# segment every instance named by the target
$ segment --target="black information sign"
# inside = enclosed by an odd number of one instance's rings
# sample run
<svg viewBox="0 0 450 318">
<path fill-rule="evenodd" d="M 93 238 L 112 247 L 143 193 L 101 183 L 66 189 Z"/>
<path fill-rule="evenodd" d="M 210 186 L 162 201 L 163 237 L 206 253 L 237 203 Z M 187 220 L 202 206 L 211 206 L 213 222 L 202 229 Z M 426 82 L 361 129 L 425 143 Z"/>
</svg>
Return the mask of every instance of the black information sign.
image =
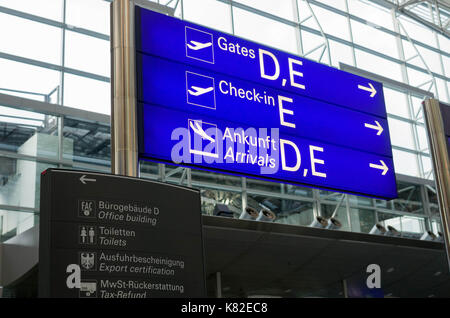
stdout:
<svg viewBox="0 0 450 318">
<path fill-rule="evenodd" d="M 106 174 L 56 169 L 47 169 L 41 176 L 39 286 L 39 297 L 104 298 L 192 297 L 206 297 L 204 271 L 200 197 L 198 190 L 157 182 L 128 177 Z"/>
</svg>

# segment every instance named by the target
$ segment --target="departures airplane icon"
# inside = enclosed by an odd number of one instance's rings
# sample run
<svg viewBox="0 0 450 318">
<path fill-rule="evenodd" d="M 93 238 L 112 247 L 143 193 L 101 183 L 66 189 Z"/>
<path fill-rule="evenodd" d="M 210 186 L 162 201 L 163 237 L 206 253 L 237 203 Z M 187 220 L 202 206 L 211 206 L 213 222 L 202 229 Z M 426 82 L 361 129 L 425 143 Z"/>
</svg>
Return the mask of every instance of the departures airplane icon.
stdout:
<svg viewBox="0 0 450 318">
<path fill-rule="evenodd" d="M 202 95 L 209 92 L 213 90 L 215 88 L 211 87 L 203 88 L 195 86 L 191 86 L 192 90 L 190 89 L 188 89 L 189 94 L 194 95 L 192 96 L 197 96 Z"/>
<path fill-rule="evenodd" d="M 187 45 L 191 50 L 195 50 L 196 51 L 208 47 L 212 46 L 212 43 L 210 42 L 203 43 L 191 40 Z"/>
</svg>

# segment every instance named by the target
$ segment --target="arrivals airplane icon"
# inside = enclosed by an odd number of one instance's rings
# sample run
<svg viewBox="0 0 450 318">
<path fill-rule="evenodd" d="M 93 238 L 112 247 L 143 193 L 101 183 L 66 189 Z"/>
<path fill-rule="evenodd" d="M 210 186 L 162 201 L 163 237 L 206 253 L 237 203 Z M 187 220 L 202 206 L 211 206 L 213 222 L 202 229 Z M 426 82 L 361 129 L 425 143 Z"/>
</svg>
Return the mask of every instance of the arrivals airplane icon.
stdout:
<svg viewBox="0 0 450 318">
<path fill-rule="evenodd" d="M 214 139 L 208 135 L 207 134 L 202 128 L 199 123 L 196 120 L 194 125 L 194 121 L 190 121 L 190 126 L 194 132 L 201 136 L 204 139 L 206 139 L 210 141 L 211 142 L 215 142 L 215 139 Z"/>
<path fill-rule="evenodd" d="M 212 44 L 211 42 L 203 43 L 191 40 L 187 45 L 191 50 L 195 50 L 195 51 L 206 48 L 207 47 L 212 46 Z"/>
<path fill-rule="evenodd" d="M 202 95 L 209 92 L 213 90 L 215 88 L 211 87 L 203 88 L 195 86 L 191 86 L 192 90 L 190 89 L 188 89 L 189 94 L 194 95 L 192 96 L 197 96 Z"/>
</svg>

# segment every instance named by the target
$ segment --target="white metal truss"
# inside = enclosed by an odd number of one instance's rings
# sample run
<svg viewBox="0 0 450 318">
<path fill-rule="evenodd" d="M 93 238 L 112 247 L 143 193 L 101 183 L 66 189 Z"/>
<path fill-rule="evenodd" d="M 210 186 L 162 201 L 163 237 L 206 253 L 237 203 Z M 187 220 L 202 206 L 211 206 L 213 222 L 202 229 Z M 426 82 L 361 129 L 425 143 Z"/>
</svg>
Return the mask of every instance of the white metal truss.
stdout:
<svg viewBox="0 0 450 318">
<path fill-rule="evenodd" d="M 322 38 L 323 38 L 323 43 L 322 43 L 315 47 L 303 53 L 303 56 L 306 57 L 320 49 L 321 51 L 320 55 L 317 61 L 319 62 L 323 62 L 322 60 L 326 51 L 328 59 L 328 60 L 327 64 L 331 65 L 331 57 L 329 45 L 328 38 L 323 30 L 323 29 L 310 4 L 308 0 L 303 0 L 306 4 L 310 12 L 310 15 L 305 18 L 301 19 L 303 20 L 298 21 L 298 23 L 301 29 L 301 25 L 310 19 L 313 18 L 318 27 L 320 33 Z"/>
<path fill-rule="evenodd" d="M 387 0 L 393 4 L 394 4 L 398 12 L 423 24 L 450 38 L 450 0 Z"/>
<path fill-rule="evenodd" d="M 423 65 L 427 73 L 430 77 L 430 79 L 421 84 L 417 85 L 418 88 L 422 88 L 429 92 L 434 86 L 435 92 L 437 95 L 436 81 L 434 76 L 430 68 L 420 52 L 417 47 L 415 43 L 411 38 L 399 18 L 400 14 L 400 11 L 395 11 L 395 17 L 396 21 L 399 27 L 399 32 L 404 34 L 404 35 L 413 48 L 415 52 L 415 54 L 407 58 L 405 55 L 405 63 L 410 61 L 416 58 L 419 58 Z M 420 114 L 416 114 L 416 118 L 417 116 Z"/>
</svg>

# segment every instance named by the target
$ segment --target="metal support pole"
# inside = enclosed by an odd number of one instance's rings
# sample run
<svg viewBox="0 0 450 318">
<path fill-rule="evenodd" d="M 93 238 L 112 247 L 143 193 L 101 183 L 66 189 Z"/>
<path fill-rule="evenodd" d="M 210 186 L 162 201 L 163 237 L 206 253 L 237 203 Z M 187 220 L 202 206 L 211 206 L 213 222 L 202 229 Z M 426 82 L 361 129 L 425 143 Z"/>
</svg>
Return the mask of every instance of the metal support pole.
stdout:
<svg viewBox="0 0 450 318">
<path fill-rule="evenodd" d="M 346 279 L 344 279 L 342 280 L 343 294 L 344 298 L 349 298 L 348 295 L 348 288 Z"/>
<path fill-rule="evenodd" d="M 245 210 L 247 206 L 247 186 L 246 179 L 247 178 L 243 177 L 241 179 L 242 192 L 241 193 L 242 198 L 241 201 L 241 212 L 245 212 Z"/>
<path fill-rule="evenodd" d="M 58 124 L 58 158 L 61 162 L 63 160 L 64 156 L 64 119 L 63 115 L 60 115 L 57 120 Z M 58 165 L 62 168 L 62 164 Z"/>
<path fill-rule="evenodd" d="M 341 206 L 343 201 L 346 196 L 345 194 L 342 194 L 342 196 L 335 208 L 335 209 L 332 214 L 331 216 L 333 219 L 336 215 Z"/>
<path fill-rule="evenodd" d="M 137 124 L 136 103 L 135 68 L 134 12 L 134 4 L 132 0 L 114 0 L 111 5 L 111 99 L 112 103 L 111 108 L 111 167 L 112 173 L 129 176 L 138 176 L 137 136 Z"/>
<path fill-rule="evenodd" d="M 217 298 L 222 298 L 222 286 L 221 272 L 216 272 L 216 294 Z"/>
<path fill-rule="evenodd" d="M 426 126 L 427 126 L 430 149 L 433 163 L 439 207 L 441 218 L 449 267 L 450 267 L 450 165 L 448 155 L 444 128 L 440 108 L 439 101 L 435 99 L 427 99 L 424 103 L 424 110 Z"/>
<path fill-rule="evenodd" d="M 192 187 L 192 172 L 191 168 L 187 168 L 187 176 L 186 174 L 187 180 L 187 185 L 188 187 Z"/>
</svg>

